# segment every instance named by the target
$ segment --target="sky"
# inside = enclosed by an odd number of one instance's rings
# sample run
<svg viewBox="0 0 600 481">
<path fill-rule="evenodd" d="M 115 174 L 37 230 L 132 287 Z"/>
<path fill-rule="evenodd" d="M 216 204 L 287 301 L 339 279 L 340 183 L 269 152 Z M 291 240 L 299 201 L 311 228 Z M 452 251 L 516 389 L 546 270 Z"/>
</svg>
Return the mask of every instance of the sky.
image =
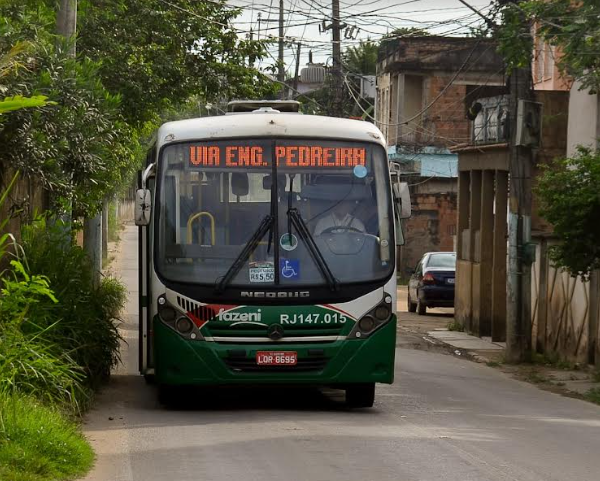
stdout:
<svg viewBox="0 0 600 481">
<path fill-rule="evenodd" d="M 414 27 L 426 29 L 433 34 L 459 36 L 467 33 L 469 28 L 482 24 L 482 19 L 476 14 L 457 0 L 340 0 L 340 20 L 348 25 L 347 34 L 351 34 L 351 38 L 346 38 L 342 31 L 342 50 L 367 39 L 378 40 L 387 33 L 399 27 Z M 331 65 L 331 30 L 321 34 L 318 27 L 324 20 L 328 25 L 331 20 L 331 0 L 284 0 L 284 36 L 302 42 L 300 65 L 304 66 L 308 61 L 309 50 L 313 52 L 313 62 Z M 227 0 L 228 4 L 243 8 L 243 12 L 233 24 L 241 31 L 248 32 L 252 30 L 254 38 L 278 37 L 278 24 L 279 0 Z M 288 46 L 285 50 L 286 69 L 290 75 L 294 73 L 296 47 Z M 470 0 L 468 3 L 485 14 L 491 9 L 491 0 Z M 277 44 L 269 49 L 270 57 L 263 61 L 262 68 L 273 64 L 277 55 Z"/>
</svg>

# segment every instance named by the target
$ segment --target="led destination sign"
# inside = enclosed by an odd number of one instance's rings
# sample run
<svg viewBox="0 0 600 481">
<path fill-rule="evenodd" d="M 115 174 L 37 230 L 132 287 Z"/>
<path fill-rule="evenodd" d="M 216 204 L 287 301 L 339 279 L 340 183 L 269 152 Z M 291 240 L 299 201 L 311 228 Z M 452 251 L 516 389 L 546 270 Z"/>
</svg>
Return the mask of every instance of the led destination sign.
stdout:
<svg viewBox="0 0 600 481">
<path fill-rule="evenodd" d="M 275 146 L 275 158 L 278 166 L 291 168 L 314 167 L 325 167 L 336 168 L 353 167 L 366 164 L 366 149 L 362 147 L 296 146 Z M 229 167 L 233 168 L 246 167 L 269 167 L 268 155 L 264 151 L 262 146 L 255 146 L 229 145 L 225 146 L 207 145 L 190 145 L 189 150 L 189 166 L 194 167 Z"/>
</svg>

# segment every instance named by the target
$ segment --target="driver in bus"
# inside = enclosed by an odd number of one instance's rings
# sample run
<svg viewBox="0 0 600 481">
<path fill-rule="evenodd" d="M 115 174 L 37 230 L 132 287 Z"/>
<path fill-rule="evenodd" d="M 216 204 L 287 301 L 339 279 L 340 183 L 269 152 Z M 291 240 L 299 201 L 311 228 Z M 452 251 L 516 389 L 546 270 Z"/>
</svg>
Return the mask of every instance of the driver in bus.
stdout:
<svg viewBox="0 0 600 481">
<path fill-rule="evenodd" d="M 335 205 L 330 212 L 318 221 L 315 228 L 314 235 L 318 236 L 327 231 L 337 228 L 343 230 L 365 232 L 365 227 L 362 221 L 356 217 L 353 214 L 358 204 L 354 201 L 348 200 L 342 200 Z"/>
</svg>

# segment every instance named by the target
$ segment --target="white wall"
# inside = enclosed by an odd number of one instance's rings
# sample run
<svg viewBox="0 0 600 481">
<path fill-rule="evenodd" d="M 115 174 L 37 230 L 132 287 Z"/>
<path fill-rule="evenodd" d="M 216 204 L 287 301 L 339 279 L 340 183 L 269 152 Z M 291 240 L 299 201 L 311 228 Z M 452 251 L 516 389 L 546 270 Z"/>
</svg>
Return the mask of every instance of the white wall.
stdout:
<svg viewBox="0 0 600 481">
<path fill-rule="evenodd" d="M 598 95 L 590 95 L 587 90 L 579 90 L 580 82 L 575 82 L 570 91 L 567 139 L 567 156 L 571 156 L 576 150 L 577 145 L 584 145 L 596 148 L 598 135 Z"/>
</svg>

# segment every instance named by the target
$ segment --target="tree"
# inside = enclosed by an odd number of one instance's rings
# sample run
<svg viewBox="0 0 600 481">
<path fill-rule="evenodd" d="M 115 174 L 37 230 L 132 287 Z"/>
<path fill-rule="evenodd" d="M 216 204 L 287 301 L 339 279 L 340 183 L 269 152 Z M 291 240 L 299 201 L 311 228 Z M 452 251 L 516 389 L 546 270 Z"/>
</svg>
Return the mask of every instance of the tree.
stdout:
<svg viewBox="0 0 600 481">
<path fill-rule="evenodd" d="M 174 4 L 160 0 L 83 0 L 81 4 L 78 53 L 100 63 L 99 74 L 103 84 L 112 94 L 120 95 L 122 113 L 127 122 L 133 125 L 156 119 L 157 113 L 185 101 L 193 95 L 201 95 L 208 101 L 234 97 L 260 97 L 274 88 L 273 83 L 249 66 L 249 58 L 260 59 L 265 55 L 264 43 L 241 39 L 231 22 L 241 11 L 218 2 L 199 2 L 195 0 L 180 0 Z"/>
<path fill-rule="evenodd" d="M 143 155 L 142 141 L 160 120 L 163 113 L 176 111 L 193 96 L 207 100 L 225 99 L 231 96 L 254 96 L 273 88 L 264 75 L 248 66 L 250 56 L 258 60 L 264 52 L 263 44 L 239 38 L 231 23 L 239 11 L 218 2 L 143 0 L 80 0 L 77 59 L 70 59 L 65 53 L 67 44 L 55 35 L 56 0 L 0 0 L 0 55 L 16 42 L 29 41 L 36 46 L 28 56 L 27 68 L 19 71 L 11 70 L 6 77 L 6 95 L 13 97 L 13 103 L 37 101 L 43 94 L 57 103 L 35 110 L 20 110 L 4 115 L 0 127 L 0 161 L 37 177 L 67 205 L 72 204 L 75 215 L 93 216 L 100 207 L 102 199 L 130 180 Z"/>
<path fill-rule="evenodd" d="M 600 90 L 600 21 L 600 4 L 595 0 L 582 0 L 575 2 L 571 0 L 532 0 L 516 4 L 508 4 L 503 10 L 503 22 L 499 32 L 500 50 L 507 60 L 509 68 L 526 64 L 533 54 L 532 32 L 528 29 L 527 24 L 533 25 L 537 36 L 549 44 L 559 48 L 560 54 L 557 58 L 557 64 L 564 74 L 581 81 L 583 89 L 590 89 L 595 92 Z"/>
<path fill-rule="evenodd" d="M 361 40 L 358 46 L 347 48 L 343 55 L 344 66 L 349 71 L 363 75 L 376 75 L 376 69 L 379 45 L 369 39 L 365 41 Z"/>
<path fill-rule="evenodd" d="M 0 99 L 0 115 L 9 112 L 26 108 L 37 107 L 41 107 L 49 104 L 46 96 L 38 95 L 30 97 L 17 96 Z M 0 57 L 0 79 L 7 76 L 11 72 L 17 70 L 23 66 L 17 59 L 29 49 L 30 45 L 22 41 L 11 47 L 8 52 Z M 0 84 L 0 93 L 5 92 L 7 88 Z"/>
<path fill-rule="evenodd" d="M 600 154 L 588 148 L 580 147 L 575 157 L 556 160 L 551 166 L 545 169 L 538 181 L 537 193 L 541 201 L 541 214 L 553 224 L 555 233 L 560 241 L 558 245 L 551 247 L 551 257 L 557 266 L 565 268 L 574 276 L 581 275 L 586 278 L 592 270 L 600 268 L 600 196 Z"/>
<path fill-rule="evenodd" d="M 63 50 L 46 47 L 36 52 L 34 65 L 13 73 L 7 88 L 8 95 L 28 97 L 43 91 L 54 103 L 38 109 L 18 110 L 3 116 L 0 132 L 0 161 L 40 180 L 46 188 L 54 193 L 53 199 L 65 200 L 65 205 L 72 203 L 75 216 L 95 213 L 106 193 L 120 185 L 135 168 L 134 156 L 140 146 L 135 133 L 122 119 L 119 110 L 119 98 L 107 92 L 99 81 L 96 64 L 88 60 L 78 61 L 69 57 Z"/>
<path fill-rule="evenodd" d="M 531 0 L 516 4 L 503 1 L 498 2 L 505 5 L 502 11 L 502 25 L 497 34 L 501 51 L 505 58 L 509 69 L 528 65 L 534 52 L 533 34 L 550 45 L 558 47 L 557 63 L 563 74 L 580 81 L 582 89 L 598 92 L 600 88 L 600 4 L 594 0 Z M 587 278 L 592 270 L 600 267 L 600 198 L 599 194 L 600 176 L 600 152 L 581 147 L 572 158 L 558 159 L 540 175 L 537 193 L 541 202 L 541 213 L 554 227 L 554 231 L 559 239 L 559 244 L 551 248 L 551 257 L 556 265 L 564 268 L 574 276 L 580 275 Z"/>
<path fill-rule="evenodd" d="M 409 37 L 417 37 L 430 36 L 431 34 L 426 30 L 421 28 L 413 27 L 400 27 L 388 33 L 382 38 L 381 42 L 381 46 L 384 47 L 388 44 L 393 42 L 398 39 Z"/>
</svg>

